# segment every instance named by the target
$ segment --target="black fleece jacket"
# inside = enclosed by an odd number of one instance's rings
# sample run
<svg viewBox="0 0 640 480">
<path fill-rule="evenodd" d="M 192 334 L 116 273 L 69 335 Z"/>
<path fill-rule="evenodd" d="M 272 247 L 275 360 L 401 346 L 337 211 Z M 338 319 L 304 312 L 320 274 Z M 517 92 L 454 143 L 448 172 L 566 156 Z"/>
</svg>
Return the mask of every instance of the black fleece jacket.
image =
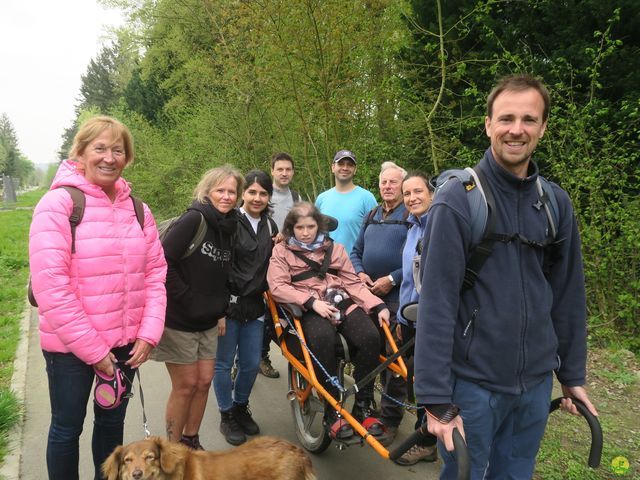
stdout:
<svg viewBox="0 0 640 480">
<path fill-rule="evenodd" d="M 229 300 L 228 277 L 231 267 L 233 238 L 235 234 L 237 222 L 237 215 L 235 210 L 224 215 L 217 211 L 207 199 L 205 203 L 194 201 L 190 208 L 177 220 L 163 241 L 163 246 L 168 266 L 166 285 L 167 289 L 167 312 L 165 325 L 170 328 L 185 331 L 202 331 L 214 327 L 219 319 L 224 317 Z M 203 241 L 189 257 L 180 260 L 196 233 L 202 214 L 205 218 L 208 228 Z"/>
<path fill-rule="evenodd" d="M 262 295 L 268 288 L 266 276 L 273 245 L 272 237 L 278 233 L 277 227 L 273 221 L 268 218 L 267 214 L 263 213 L 258 226 L 258 233 L 254 233 L 252 225 L 245 215 L 238 211 L 238 225 L 234 244 L 232 268 L 229 278 L 230 289 L 232 294 L 242 296 L 249 296 Z M 268 222 L 272 222 L 270 231 Z"/>
</svg>

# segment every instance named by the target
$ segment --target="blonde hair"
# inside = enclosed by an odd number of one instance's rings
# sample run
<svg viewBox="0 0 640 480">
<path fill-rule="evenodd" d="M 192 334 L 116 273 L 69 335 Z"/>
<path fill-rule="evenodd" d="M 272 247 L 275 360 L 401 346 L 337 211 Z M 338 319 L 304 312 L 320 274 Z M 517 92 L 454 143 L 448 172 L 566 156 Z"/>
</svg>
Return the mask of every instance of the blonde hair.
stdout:
<svg viewBox="0 0 640 480">
<path fill-rule="evenodd" d="M 244 179 L 240 171 L 231 165 L 226 164 L 221 166 L 208 170 L 203 176 L 194 190 L 193 197 L 196 200 L 201 203 L 205 203 L 206 199 L 213 188 L 221 183 L 228 178 L 231 177 L 235 179 L 237 184 L 237 197 L 240 198 L 244 187 Z"/>
<path fill-rule="evenodd" d="M 109 131 L 114 142 L 119 140 L 123 141 L 125 153 L 125 164 L 127 165 L 134 161 L 134 149 L 133 140 L 130 131 L 126 126 L 116 119 L 108 116 L 97 116 L 91 118 L 83 123 L 76 134 L 69 154 L 69 159 L 77 159 L 78 156 L 83 155 L 88 145 L 105 131 Z"/>
</svg>

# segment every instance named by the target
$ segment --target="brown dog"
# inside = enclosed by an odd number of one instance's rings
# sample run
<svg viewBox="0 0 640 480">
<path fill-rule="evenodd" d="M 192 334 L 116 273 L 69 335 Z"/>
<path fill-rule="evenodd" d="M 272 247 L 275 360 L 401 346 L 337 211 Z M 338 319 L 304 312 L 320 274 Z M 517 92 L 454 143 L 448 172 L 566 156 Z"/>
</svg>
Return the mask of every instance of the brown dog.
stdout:
<svg viewBox="0 0 640 480">
<path fill-rule="evenodd" d="M 181 444 L 171 442 L 161 437 L 152 437 L 146 440 L 137 441 L 124 446 L 117 447 L 102 465 L 102 470 L 107 480 L 275 480 L 316 480 L 310 459 L 302 449 L 286 441 L 272 437 L 259 437 L 231 450 L 220 452 L 194 451 Z"/>
</svg>

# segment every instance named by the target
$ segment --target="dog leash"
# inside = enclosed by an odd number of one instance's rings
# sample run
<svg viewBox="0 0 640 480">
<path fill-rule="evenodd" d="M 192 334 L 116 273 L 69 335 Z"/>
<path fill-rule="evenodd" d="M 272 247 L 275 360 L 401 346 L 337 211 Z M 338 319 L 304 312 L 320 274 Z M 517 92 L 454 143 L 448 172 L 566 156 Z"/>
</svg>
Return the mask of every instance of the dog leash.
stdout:
<svg viewBox="0 0 640 480">
<path fill-rule="evenodd" d="M 141 405 L 142 409 L 143 421 L 143 427 L 145 439 L 149 438 L 151 434 L 148 428 L 148 424 L 147 419 L 145 408 L 143 391 L 141 383 L 139 368 L 136 371 L 136 375 L 138 379 L 140 394 Z"/>
<path fill-rule="evenodd" d="M 139 386 L 141 405 L 142 408 L 143 422 L 144 438 L 147 439 L 150 437 L 151 433 L 148 427 L 147 415 L 146 414 L 144 399 L 144 395 L 141 382 L 140 370 L 138 367 L 135 371 L 135 376 L 137 377 Z M 125 373 L 125 377 L 131 386 L 132 390 L 128 397 L 129 398 L 134 397 L 133 388 L 133 381 L 128 378 Z"/>
</svg>

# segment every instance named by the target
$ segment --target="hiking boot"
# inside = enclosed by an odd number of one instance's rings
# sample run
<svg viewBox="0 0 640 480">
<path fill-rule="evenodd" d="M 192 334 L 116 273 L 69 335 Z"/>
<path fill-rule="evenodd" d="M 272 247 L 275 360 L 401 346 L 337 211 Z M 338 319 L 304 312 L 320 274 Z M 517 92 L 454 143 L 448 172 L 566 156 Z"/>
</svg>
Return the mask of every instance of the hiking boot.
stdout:
<svg viewBox="0 0 640 480">
<path fill-rule="evenodd" d="M 239 404 L 234 404 L 232 411 L 234 418 L 239 425 L 244 434 L 249 435 L 257 435 L 260 431 L 258 426 L 252 417 L 248 404 L 243 405 Z"/>
<path fill-rule="evenodd" d="M 383 434 L 384 430 L 382 422 L 373 415 L 371 408 L 371 400 L 357 400 L 354 405 L 352 410 L 352 414 L 356 420 L 361 423 L 364 428 L 372 435 L 377 437 Z"/>
<path fill-rule="evenodd" d="M 221 411 L 221 416 L 220 431 L 224 436 L 226 441 L 230 444 L 236 446 L 246 442 L 246 437 L 242 429 L 234 417 L 232 409 L 228 411 Z"/>
<path fill-rule="evenodd" d="M 391 445 L 395 439 L 397 435 L 398 430 L 398 426 L 390 426 L 384 425 L 384 432 L 379 436 L 375 438 L 385 447 Z"/>
<path fill-rule="evenodd" d="M 262 359 L 261 360 L 259 366 L 259 372 L 264 376 L 270 378 L 279 378 L 280 374 L 278 370 L 273 367 L 269 358 L 267 357 Z"/>
<path fill-rule="evenodd" d="M 197 434 L 192 436 L 182 435 L 180 441 L 179 439 L 179 443 L 181 443 L 193 450 L 205 450 L 202 446 L 199 441 L 199 435 Z"/>
<path fill-rule="evenodd" d="M 437 450 L 437 446 L 435 445 L 429 446 L 415 445 L 395 461 L 398 465 L 409 466 L 414 465 L 421 461 L 428 462 L 434 462 L 438 459 Z"/>
</svg>

